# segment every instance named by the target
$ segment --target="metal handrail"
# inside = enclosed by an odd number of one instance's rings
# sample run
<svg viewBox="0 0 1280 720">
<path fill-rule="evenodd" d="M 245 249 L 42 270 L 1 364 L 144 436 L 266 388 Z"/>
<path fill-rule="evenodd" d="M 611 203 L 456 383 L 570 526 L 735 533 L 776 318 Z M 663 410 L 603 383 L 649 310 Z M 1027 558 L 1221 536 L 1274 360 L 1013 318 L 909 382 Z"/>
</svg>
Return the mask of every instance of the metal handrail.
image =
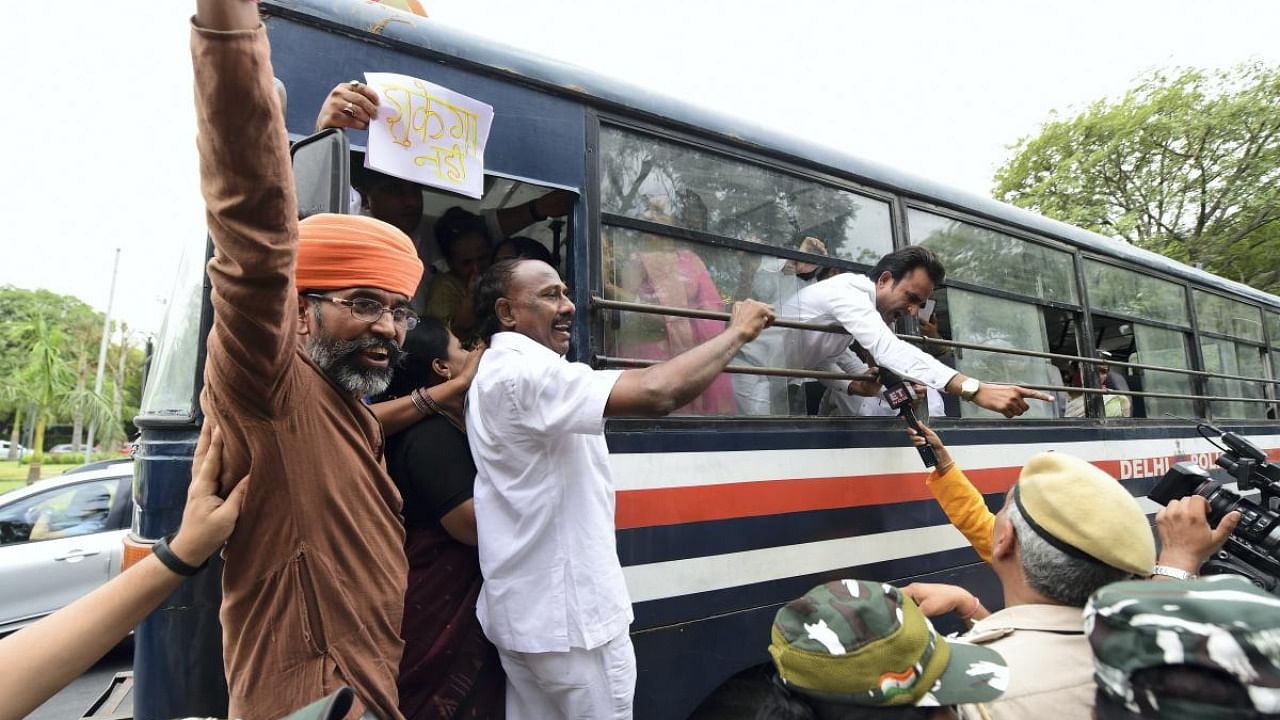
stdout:
<svg viewBox="0 0 1280 720">
<path fill-rule="evenodd" d="M 1016 385 L 1023 388 L 1055 392 L 1077 393 L 1101 395 L 1118 395 L 1172 399 L 1201 400 L 1220 402 L 1274 403 L 1277 401 L 1264 398 L 1249 398 L 1229 396 L 1205 396 L 1132 390 L 1102 389 L 1068 386 L 989 381 L 994 384 Z M 825 379 L 859 381 L 876 380 L 876 375 L 852 375 L 820 370 L 799 370 L 788 368 L 728 365 L 723 372 L 737 374 L 810 379 Z M 597 365 L 612 368 L 645 368 L 664 362 L 659 360 L 597 355 L 592 358 Z"/>
<path fill-rule="evenodd" d="M 776 367 L 733 365 L 725 366 L 723 373 L 809 379 L 823 379 L 857 381 L 877 380 L 877 376 L 872 374 L 856 375 L 820 370 L 800 370 Z M 597 355 L 594 358 L 595 363 L 616 368 L 643 368 L 664 362 L 659 360 Z"/>
<path fill-rule="evenodd" d="M 1259 378 L 1247 376 L 1211 373 L 1204 371 L 1127 362 L 1117 360 L 1008 348 L 998 348 L 976 344 L 908 334 L 896 334 L 900 339 L 917 344 L 930 344 L 956 348 L 1054 360 L 1076 361 L 1093 365 L 1104 364 L 1138 369 L 1181 374 L 1212 379 L 1229 379 L 1280 385 L 1280 379 Z M 590 302 L 593 309 L 612 310 L 698 319 L 729 321 L 730 313 L 612 300 L 592 295 Z M 808 331 L 848 334 L 844 327 L 836 323 L 826 324 L 786 320 L 776 320 L 773 326 Z"/>
</svg>

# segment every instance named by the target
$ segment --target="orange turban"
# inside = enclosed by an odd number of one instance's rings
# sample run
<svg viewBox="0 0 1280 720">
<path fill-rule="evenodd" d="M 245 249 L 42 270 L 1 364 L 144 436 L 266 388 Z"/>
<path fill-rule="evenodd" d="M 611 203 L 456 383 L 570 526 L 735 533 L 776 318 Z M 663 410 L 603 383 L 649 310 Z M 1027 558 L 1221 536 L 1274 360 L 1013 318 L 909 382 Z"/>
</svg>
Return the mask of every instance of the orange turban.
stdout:
<svg viewBox="0 0 1280 720">
<path fill-rule="evenodd" d="M 295 278 L 297 290 L 331 290 L 360 287 L 376 288 L 400 294 L 410 298 L 414 296 L 425 267 L 408 236 L 390 224 L 370 217 L 326 213 L 310 216 L 299 223 L 299 248 Z"/>
</svg>

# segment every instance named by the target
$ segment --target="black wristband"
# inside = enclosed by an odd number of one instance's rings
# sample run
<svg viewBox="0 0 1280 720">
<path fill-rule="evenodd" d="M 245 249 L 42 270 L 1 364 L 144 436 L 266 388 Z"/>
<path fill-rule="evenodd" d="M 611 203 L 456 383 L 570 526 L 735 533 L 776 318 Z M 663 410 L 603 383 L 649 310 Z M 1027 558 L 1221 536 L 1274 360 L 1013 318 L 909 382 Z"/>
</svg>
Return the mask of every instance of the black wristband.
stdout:
<svg viewBox="0 0 1280 720">
<path fill-rule="evenodd" d="M 171 535 L 157 541 L 153 546 L 152 550 L 156 557 L 169 569 L 175 573 L 184 576 L 193 576 L 206 567 L 208 563 L 208 558 L 199 566 L 191 566 L 177 556 L 169 546 L 169 542 L 175 535 Z"/>
</svg>

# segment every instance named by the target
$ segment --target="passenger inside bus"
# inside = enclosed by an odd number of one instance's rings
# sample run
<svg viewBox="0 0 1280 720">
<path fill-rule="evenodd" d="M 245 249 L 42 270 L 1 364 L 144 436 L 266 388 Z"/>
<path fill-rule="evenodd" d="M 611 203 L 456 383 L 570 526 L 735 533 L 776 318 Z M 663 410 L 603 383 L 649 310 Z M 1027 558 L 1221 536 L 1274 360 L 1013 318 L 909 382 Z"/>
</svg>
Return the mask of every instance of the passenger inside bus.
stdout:
<svg viewBox="0 0 1280 720">
<path fill-rule="evenodd" d="M 528 235 L 547 234 L 528 231 L 550 219 L 568 216 L 577 197 L 570 191 L 554 190 L 486 176 L 486 196 L 478 202 L 461 200 L 457 195 L 429 189 L 409 181 L 364 168 L 364 154 L 352 152 L 353 182 L 359 197 L 353 197 L 353 210 L 390 223 L 411 237 L 427 270 L 411 305 L 421 314 L 429 314 L 449 322 L 460 309 L 464 313 L 458 332 L 469 333 L 467 286 L 490 262 L 492 246 L 523 230 Z M 317 117 L 316 130 L 331 128 L 366 130 L 378 107 L 378 94 L 362 82 L 352 81 L 337 85 L 330 92 Z M 451 251 L 465 257 L 468 267 L 452 274 L 448 257 Z M 437 291 L 435 306 L 431 308 L 431 287 L 438 279 L 444 287 Z"/>
<path fill-rule="evenodd" d="M 608 289 L 614 299 L 664 306 L 724 312 L 726 308 L 722 295 L 701 257 L 691 249 L 680 247 L 671 239 L 655 234 L 644 234 L 624 250 L 625 258 L 614 256 L 620 270 L 615 281 Z M 706 341 L 722 332 L 725 327 L 724 321 L 654 315 L 633 316 L 620 328 L 616 340 L 618 353 L 624 357 L 648 360 L 662 360 L 673 357 Z M 732 415 L 737 413 L 733 387 L 728 377 L 721 375 L 702 394 L 677 412 L 681 414 L 704 415 Z M 688 193 L 680 210 L 688 223 L 704 223 L 705 207 L 695 193 Z M 661 199 L 650 201 L 649 220 L 671 225 L 670 207 Z"/>
<path fill-rule="evenodd" d="M 539 260 L 559 269 L 560 263 L 558 258 L 541 243 L 531 238 L 524 236 L 512 236 L 501 242 L 493 250 L 492 264 L 507 259 L 519 258 Z"/>
<path fill-rule="evenodd" d="M 488 267 L 492 254 L 484 219 L 457 206 L 447 210 L 434 226 L 436 243 L 448 267 L 446 272 L 438 274 L 432 281 L 427 293 L 426 315 L 439 319 L 469 346 L 474 329 L 474 315 L 472 305 L 472 290 L 481 273 Z"/>
</svg>

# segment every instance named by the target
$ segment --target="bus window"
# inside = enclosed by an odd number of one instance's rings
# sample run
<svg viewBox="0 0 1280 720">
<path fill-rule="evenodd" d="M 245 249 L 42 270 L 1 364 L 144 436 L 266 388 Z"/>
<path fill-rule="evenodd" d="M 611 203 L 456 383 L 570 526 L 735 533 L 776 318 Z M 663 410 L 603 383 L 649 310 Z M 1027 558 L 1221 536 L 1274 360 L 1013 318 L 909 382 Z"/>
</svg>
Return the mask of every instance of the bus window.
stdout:
<svg viewBox="0 0 1280 720">
<path fill-rule="evenodd" d="M 1038 300 L 1071 304 L 1078 304 L 1072 256 L 1066 252 L 991 230 L 912 208 L 907 214 L 912 244 L 925 246 L 939 255 L 945 265 L 949 279 L 1017 294 Z"/>
<path fill-rule="evenodd" d="M 1269 312 L 1264 314 L 1270 346 L 1269 350 L 1271 374 L 1272 379 L 1280 379 L 1280 314 Z M 1273 384 L 1269 386 L 1270 395 L 1271 399 L 1280 399 L 1280 386 Z M 1272 405 L 1268 412 L 1268 417 L 1273 419 L 1277 417 L 1277 407 Z"/>
<path fill-rule="evenodd" d="M 1101 262 L 1085 258 L 1084 265 L 1090 305 L 1093 310 L 1103 310 L 1111 314 L 1141 318 L 1190 328 L 1184 287 L 1178 284 Z"/>
<path fill-rule="evenodd" d="M 1182 285 L 1088 258 L 1083 261 L 1095 336 L 1095 347 L 1110 352 L 1116 360 L 1140 364 L 1184 369 L 1191 367 L 1187 343 L 1190 326 L 1185 289 Z M 1109 387 L 1118 387 L 1121 381 L 1132 391 L 1187 395 L 1195 394 L 1193 376 L 1178 373 L 1111 366 Z M 1167 414 L 1189 417 L 1197 414 L 1194 401 L 1186 399 L 1147 397 L 1138 396 L 1131 400 L 1132 417 L 1161 417 Z M 1162 323 L 1178 327 L 1161 327 L 1152 323 Z"/>
<path fill-rule="evenodd" d="M 956 341 L 996 348 L 1050 352 L 1045 312 L 1037 305 L 984 295 L 956 288 L 948 288 L 945 292 L 950 338 Z M 969 349 L 956 349 L 957 370 L 967 375 L 995 382 L 1008 382 L 1036 385 L 1062 385 L 1062 379 L 1058 371 L 1048 359 Z M 1060 409 L 1053 403 L 1029 403 L 1030 408 L 1023 418 L 1049 418 L 1058 416 Z M 971 403 L 960 403 L 959 408 L 961 416 L 967 418 L 1003 418 L 998 414 L 985 410 Z"/>
<path fill-rule="evenodd" d="M 690 147 L 606 126 L 600 131 L 602 212 L 653 220 L 656 211 L 659 221 L 731 238 L 753 235 L 766 244 L 791 248 L 800 237 L 811 236 L 823 239 L 829 256 L 870 265 L 893 248 L 889 203 Z"/>
<path fill-rule="evenodd" d="M 1262 342 L 1263 332 L 1260 310 L 1256 307 L 1195 288 L 1193 294 L 1200 333 L 1200 346 L 1205 371 L 1262 379 L 1264 375 Z M 1264 382 L 1222 378 L 1211 378 L 1208 383 L 1208 393 L 1212 396 L 1225 397 L 1264 398 Z M 1211 403 L 1211 413 L 1218 418 L 1254 419 L 1266 417 L 1266 406 L 1262 403 L 1234 401 L 1217 401 Z"/>
<path fill-rule="evenodd" d="M 1186 334 L 1175 330 L 1136 323 L 1131 324 L 1135 351 L 1127 357 L 1130 362 L 1176 368 L 1190 368 Z M 1130 389 L 1147 392 L 1190 395 L 1194 393 L 1193 378 L 1188 375 L 1148 370 L 1139 370 L 1130 376 Z M 1135 417 L 1157 418 L 1169 414 L 1184 417 L 1193 417 L 1196 413 L 1194 401 L 1185 399 L 1148 397 L 1135 399 Z"/>
<path fill-rule="evenodd" d="M 939 314 L 939 331 L 944 338 L 993 348 L 1076 355 L 1079 351 L 1079 315 L 1073 256 L 1058 249 L 918 209 L 908 209 L 908 222 L 912 243 L 925 246 L 937 253 L 946 267 L 948 288 L 934 292 Z M 954 354 L 957 371 L 989 381 L 1052 386 L 1064 386 L 1063 370 L 1047 359 L 985 350 L 955 349 Z M 1061 392 L 1054 403 L 1032 403 L 1023 418 L 1049 418 L 1064 415 L 1069 398 Z M 952 401 L 947 402 L 947 414 L 978 418 L 1002 417 L 971 404 Z M 1026 300 L 989 295 L 976 288 L 989 288 L 1000 293 L 1020 296 Z"/>
</svg>

